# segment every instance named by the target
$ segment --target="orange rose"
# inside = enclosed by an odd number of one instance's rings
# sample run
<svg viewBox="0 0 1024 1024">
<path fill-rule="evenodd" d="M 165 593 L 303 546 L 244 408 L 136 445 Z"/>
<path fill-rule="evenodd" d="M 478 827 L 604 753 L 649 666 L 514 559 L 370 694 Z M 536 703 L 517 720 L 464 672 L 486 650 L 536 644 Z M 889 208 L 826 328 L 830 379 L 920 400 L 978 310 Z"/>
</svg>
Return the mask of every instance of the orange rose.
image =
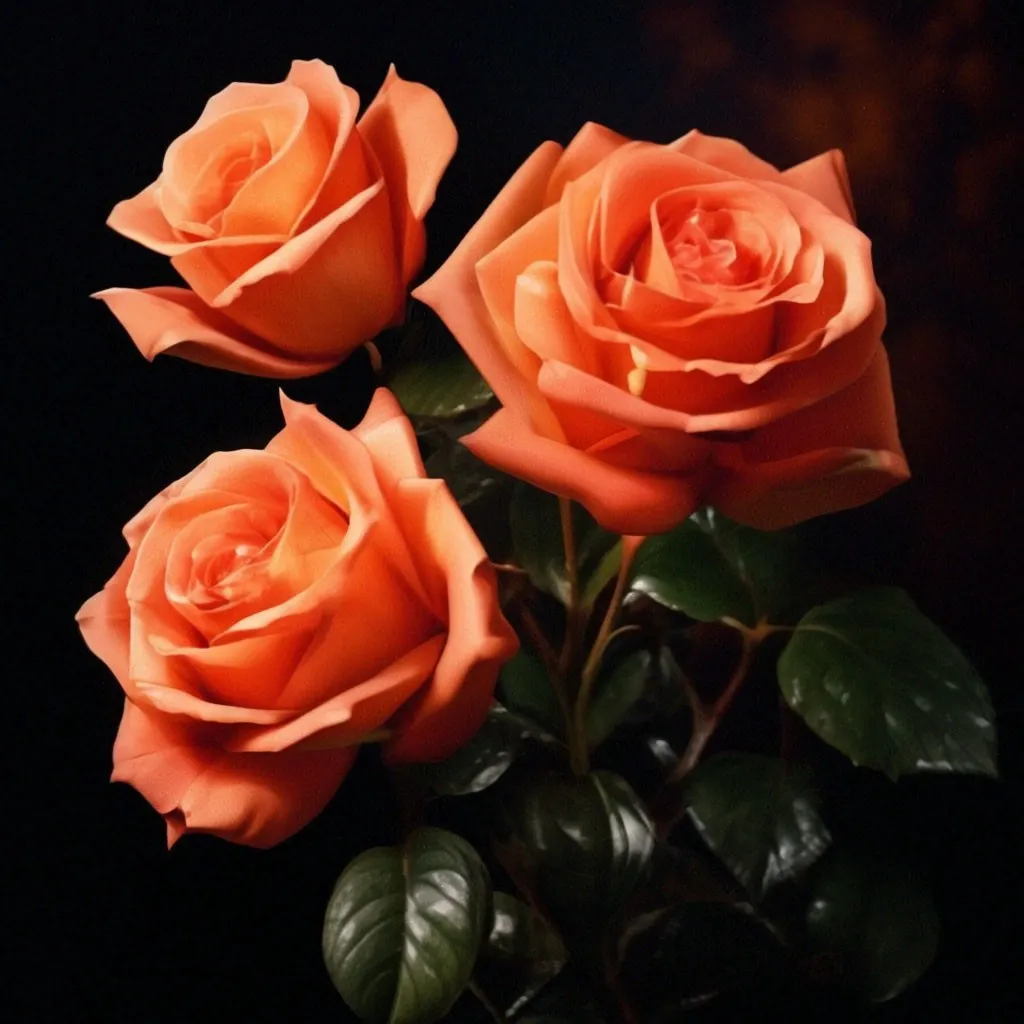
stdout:
<svg viewBox="0 0 1024 1024">
<path fill-rule="evenodd" d="M 465 441 L 483 460 L 552 492 L 578 500 L 607 528 L 632 535 L 665 531 L 705 502 L 750 525 L 773 528 L 869 501 L 909 475 L 897 435 L 887 360 L 881 341 L 885 308 L 874 279 L 868 240 L 855 226 L 842 154 L 826 153 L 781 173 L 733 141 L 690 133 L 669 146 L 630 141 L 600 126 L 588 123 L 566 149 L 546 142 L 519 169 L 446 263 L 413 294 L 438 312 L 499 396 L 504 407 Z"/>
<path fill-rule="evenodd" d="M 348 771 L 360 742 L 385 729 L 385 753 L 395 762 L 444 758 L 472 736 L 490 707 L 497 670 L 518 644 L 499 610 L 494 575 L 484 551 L 443 482 L 426 479 L 411 428 L 390 392 L 379 390 L 361 424 L 348 433 L 308 406 L 282 399 L 286 425 L 264 450 L 217 453 L 150 502 L 124 529 L 130 553 L 103 591 L 86 602 L 77 617 L 87 644 L 114 672 L 128 697 L 114 751 L 114 780 L 133 784 L 166 819 L 170 844 L 187 831 L 209 832 L 240 843 L 268 847 L 292 834 L 319 813 Z"/>
<path fill-rule="evenodd" d="M 139 290 L 116 288 L 99 293 L 149 360 L 166 351 L 203 364 L 271 377 L 299 377 L 327 370 L 388 325 L 402 321 L 406 286 L 421 267 L 425 249 L 424 216 L 433 203 L 436 187 L 456 147 L 456 131 L 440 98 L 429 87 L 401 80 L 392 66 L 376 97 L 357 123 L 359 95 L 340 82 L 333 68 L 319 61 L 295 61 L 285 82 L 272 85 L 232 84 L 211 99 L 196 124 L 169 146 L 158 181 L 115 207 L 107 223 L 120 233 L 165 255 L 191 288 L 161 287 Z"/>
</svg>

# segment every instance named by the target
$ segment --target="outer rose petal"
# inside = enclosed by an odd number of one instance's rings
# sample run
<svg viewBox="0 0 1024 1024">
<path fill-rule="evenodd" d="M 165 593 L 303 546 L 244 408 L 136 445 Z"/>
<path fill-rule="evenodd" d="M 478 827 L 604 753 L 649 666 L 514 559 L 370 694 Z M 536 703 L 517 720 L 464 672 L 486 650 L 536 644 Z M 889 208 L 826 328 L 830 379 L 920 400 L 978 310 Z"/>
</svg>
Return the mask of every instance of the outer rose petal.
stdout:
<svg viewBox="0 0 1024 1024">
<path fill-rule="evenodd" d="M 298 831 L 323 809 L 347 773 L 357 754 L 357 747 L 320 751 L 287 751 L 273 755 L 228 753 L 202 744 L 195 731 L 157 713 L 146 713 L 127 701 L 115 745 L 112 781 L 124 781 L 136 788 L 167 821 L 169 846 L 187 832 L 208 832 L 234 842 L 262 848 L 273 846 Z"/>
<path fill-rule="evenodd" d="M 220 312 L 209 307 L 191 290 L 173 287 L 156 287 L 142 290 L 115 288 L 96 293 L 94 297 L 101 299 L 126 329 L 142 354 L 151 361 L 159 354 L 166 352 L 203 365 L 274 378 L 296 378 L 323 372 L 335 364 L 336 359 L 302 359 L 275 351 L 265 342 Z"/>
<path fill-rule="evenodd" d="M 566 185 L 580 177 L 621 146 L 629 142 L 628 138 L 594 122 L 586 122 L 566 148 L 551 175 L 545 195 L 545 206 L 552 205 L 560 199 Z"/>
<path fill-rule="evenodd" d="M 371 453 L 379 479 L 391 486 L 405 478 L 426 478 L 426 473 L 412 426 L 394 395 L 386 388 L 378 388 L 362 421 L 352 430 L 352 434 L 360 439 Z"/>
<path fill-rule="evenodd" d="M 786 184 L 805 192 L 820 201 L 834 213 L 855 224 L 855 214 L 851 189 L 844 156 L 840 150 L 833 149 L 794 166 L 782 173 L 782 179 Z"/>
<path fill-rule="evenodd" d="M 434 201 L 436 188 L 457 147 L 457 131 L 442 101 L 435 91 L 421 84 L 402 80 L 392 64 L 382 86 L 358 123 L 358 131 L 378 160 L 387 187 L 401 265 L 402 280 L 406 283 L 421 269 L 425 250 L 425 236 L 422 220 Z"/>
<path fill-rule="evenodd" d="M 493 701 L 493 693 L 499 667 L 518 650 L 518 639 L 500 612 L 494 573 L 486 554 L 445 485 L 439 481 L 407 480 L 398 485 L 401 498 L 414 503 L 420 514 L 421 538 L 409 538 L 425 558 L 446 573 L 448 607 L 447 640 L 431 682 L 397 714 L 394 724 L 395 736 L 386 746 L 386 756 L 395 761 L 438 760 L 450 755 L 469 739 L 482 723 Z"/>
<path fill-rule="evenodd" d="M 758 180 L 780 180 L 780 173 L 776 167 L 758 157 L 736 140 L 723 137 L 711 136 L 694 129 L 673 143 L 669 148 L 740 177 Z"/>
<path fill-rule="evenodd" d="M 403 299 L 403 284 L 399 279 L 387 198 L 380 181 L 301 234 L 297 235 L 214 295 L 220 281 L 190 273 L 189 253 L 175 258 L 171 261 L 204 300 L 273 345 L 301 359 L 321 361 L 333 357 L 333 365 L 400 315 Z"/>
<path fill-rule="evenodd" d="M 727 459 L 728 473 L 712 488 L 708 501 L 729 516 L 761 529 L 779 529 L 822 514 L 867 504 L 910 476 L 898 435 L 886 352 L 879 344 L 867 370 L 855 383 L 833 396 L 765 428 L 743 450 L 741 457 Z"/>
<path fill-rule="evenodd" d="M 456 337 L 505 406 L 529 411 L 530 417 L 558 431 L 557 423 L 544 402 L 519 374 L 503 350 L 478 286 L 475 267 L 476 263 L 541 210 L 548 181 L 563 149 L 555 143 L 548 142 L 541 145 L 515 173 L 449 258 L 435 274 L 412 292 L 413 296 L 433 308 Z"/>
<path fill-rule="evenodd" d="M 473 453 L 490 464 L 550 492 L 578 501 L 607 529 L 617 533 L 648 534 L 664 532 L 679 524 L 698 507 L 705 472 L 701 470 L 685 475 L 664 474 L 627 468 L 611 464 L 600 457 L 539 435 L 509 408 L 499 410 L 476 431 L 461 440 Z"/>
</svg>

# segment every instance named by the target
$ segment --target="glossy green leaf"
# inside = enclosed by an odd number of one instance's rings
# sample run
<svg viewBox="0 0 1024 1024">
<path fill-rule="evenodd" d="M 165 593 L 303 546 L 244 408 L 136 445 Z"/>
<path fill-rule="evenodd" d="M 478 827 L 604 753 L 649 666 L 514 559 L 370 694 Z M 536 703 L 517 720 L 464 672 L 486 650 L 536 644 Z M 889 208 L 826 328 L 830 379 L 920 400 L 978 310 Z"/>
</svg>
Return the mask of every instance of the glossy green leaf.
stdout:
<svg viewBox="0 0 1024 1024">
<path fill-rule="evenodd" d="M 641 802 L 622 778 L 609 772 L 595 772 L 579 779 L 552 775 L 536 779 L 515 793 L 507 810 L 502 834 L 496 850 L 506 869 L 564 935 L 595 941 L 605 926 L 646 877 L 654 845 L 654 829 Z"/>
<path fill-rule="evenodd" d="M 987 688 L 965 657 L 901 590 L 877 587 L 817 607 L 802 618 L 778 661 L 778 678 L 786 702 L 821 738 L 844 753 L 855 763 L 877 769 L 894 778 L 904 773 L 930 771 L 996 774 L 994 715 Z"/>
<path fill-rule="evenodd" d="M 867 998 L 878 1003 L 893 998 L 921 976 L 935 958 L 940 932 L 938 915 L 927 885 L 908 867 L 876 855 L 859 854 L 837 849 L 821 861 L 812 874 L 812 897 L 807 916 L 808 933 L 818 946 L 844 955 L 849 973 Z"/>
<path fill-rule="evenodd" d="M 587 609 L 591 608 L 601 593 L 618 575 L 622 559 L 623 546 L 621 540 L 606 551 L 587 578 L 581 594 L 581 605 Z"/>
<path fill-rule="evenodd" d="M 541 661 L 527 649 L 522 648 L 501 668 L 497 690 L 499 700 L 510 711 L 521 718 L 538 725 L 544 733 L 554 737 L 561 737 L 564 733 L 564 716 L 557 697 L 554 685 Z"/>
<path fill-rule="evenodd" d="M 438 828 L 422 828 L 413 833 L 402 848 L 377 848 L 366 851 L 350 863 L 338 880 L 328 905 L 323 929 L 323 955 L 331 979 L 346 1002 L 362 1020 L 376 1024 L 428 1024 L 443 1017 L 468 983 L 489 923 L 490 885 L 488 874 L 476 851 L 463 838 Z"/>
<path fill-rule="evenodd" d="M 487 942 L 487 953 L 502 959 L 516 961 L 543 962 L 562 964 L 566 958 L 566 951 L 560 939 L 534 912 L 527 904 L 515 897 L 502 892 L 494 892 L 493 897 L 493 913 L 490 933 Z"/>
<path fill-rule="evenodd" d="M 516 718 L 500 705 L 496 704 L 490 711 L 482 726 L 467 743 L 445 761 L 412 766 L 408 769 L 439 795 L 457 796 L 480 792 L 497 782 L 514 761 L 520 750 L 524 732 Z"/>
<path fill-rule="evenodd" d="M 495 892 L 493 898 L 493 914 L 490 934 L 475 971 L 475 984 L 486 993 L 491 1004 L 500 1008 L 506 1017 L 512 1017 L 560 972 L 567 959 L 567 952 L 559 937 L 526 903 L 508 894 Z"/>
<path fill-rule="evenodd" d="M 646 691 L 654 666 L 654 660 L 649 650 L 640 650 L 632 653 L 607 668 L 597 677 L 593 695 L 587 708 L 586 721 L 586 732 L 590 749 L 596 748 L 611 734 Z"/>
<path fill-rule="evenodd" d="M 389 385 L 408 416 L 443 419 L 456 417 L 480 408 L 493 398 L 493 391 L 461 349 L 446 346 L 438 350 L 423 351 L 411 362 L 403 363 L 391 378 Z"/>
<path fill-rule="evenodd" d="M 709 847 L 723 861 L 756 901 L 770 888 L 805 871 L 822 855 L 832 839 L 818 812 L 819 800 L 805 773 L 774 758 L 750 754 L 724 754 L 703 762 L 687 778 L 684 793 L 690 818 Z"/>
<path fill-rule="evenodd" d="M 780 975 L 785 963 L 785 952 L 774 933 L 747 905 L 718 902 L 685 902 L 645 915 L 632 923 L 621 941 L 622 952 L 621 983 L 640 1021 L 670 1021 L 709 1002 L 770 986 Z"/>
<path fill-rule="evenodd" d="M 631 571 L 633 592 L 643 593 L 660 604 L 703 622 L 729 617 L 751 626 L 760 618 L 778 613 L 791 605 L 800 569 L 796 540 L 791 534 L 762 532 L 735 523 L 712 509 L 703 509 L 670 532 L 649 537 L 638 549 Z"/>
<path fill-rule="evenodd" d="M 569 601 L 569 586 L 566 570 L 562 525 L 558 498 L 519 481 L 513 490 L 509 516 L 513 549 L 517 562 L 529 575 L 535 586 L 553 595 L 564 604 Z M 580 505 L 572 502 L 572 518 L 581 594 L 592 576 L 599 571 L 606 573 L 609 565 L 602 560 L 619 541 L 619 537 L 601 528 Z"/>
</svg>

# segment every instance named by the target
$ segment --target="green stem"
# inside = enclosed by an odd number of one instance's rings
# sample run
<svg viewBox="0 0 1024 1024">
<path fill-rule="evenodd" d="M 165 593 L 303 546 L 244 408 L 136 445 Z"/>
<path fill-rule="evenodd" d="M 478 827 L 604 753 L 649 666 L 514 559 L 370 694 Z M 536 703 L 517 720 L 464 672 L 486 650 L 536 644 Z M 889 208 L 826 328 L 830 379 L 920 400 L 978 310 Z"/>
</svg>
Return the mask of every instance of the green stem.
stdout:
<svg viewBox="0 0 1024 1024">
<path fill-rule="evenodd" d="M 581 776 L 586 774 L 589 769 L 589 753 L 586 734 L 586 716 L 594 684 L 606 649 L 613 632 L 614 624 L 628 587 L 631 563 L 642 538 L 623 537 L 622 555 L 613 592 L 593 645 L 582 671 L 580 688 L 576 698 L 573 717 L 573 727 L 570 734 L 570 756 L 574 773 Z"/>
<path fill-rule="evenodd" d="M 558 665 L 560 675 L 563 679 L 567 678 L 575 656 L 581 631 L 580 610 L 580 592 L 578 562 L 570 499 L 558 497 L 563 541 L 565 574 L 569 589 L 566 612 L 566 629 Z"/>
</svg>

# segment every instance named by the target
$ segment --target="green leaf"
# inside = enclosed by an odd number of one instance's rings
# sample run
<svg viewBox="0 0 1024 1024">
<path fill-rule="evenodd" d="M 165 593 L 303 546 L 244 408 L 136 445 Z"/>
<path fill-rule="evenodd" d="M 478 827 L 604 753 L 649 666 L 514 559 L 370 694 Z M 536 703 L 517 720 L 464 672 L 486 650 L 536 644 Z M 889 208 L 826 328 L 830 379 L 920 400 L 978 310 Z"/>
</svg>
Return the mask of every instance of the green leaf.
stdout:
<svg viewBox="0 0 1024 1024">
<path fill-rule="evenodd" d="M 591 608 L 604 589 L 618 574 L 622 559 L 623 546 L 621 540 L 613 545 L 601 558 L 587 579 L 581 594 L 581 605 L 586 609 Z"/>
<path fill-rule="evenodd" d="M 519 565 L 526 570 L 535 586 L 553 595 L 565 605 L 569 599 L 569 585 L 565 569 L 565 558 L 559 501 L 557 497 L 518 481 L 513 490 L 510 511 L 510 522 L 513 551 Z M 619 537 L 601 528 L 580 505 L 572 502 L 572 518 L 581 592 L 586 590 L 590 579 L 596 573 L 606 573 L 609 565 L 603 562 L 606 555 L 619 541 Z"/>
<path fill-rule="evenodd" d="M 493 914 L 490 934 L 487 943 L 487 953 L 504 960 L 557 964 L 563 963 L 566 958 L 565 948 L 555 932 L 542 921 L 527 904 L 513 896 L 502 892 L 494 892 L 493 897 Z"/>
<path fill-rule="evenodd" d="M 819 800 L 803 772 L 776 759 L 750 754 L 718 755 L 699 765 L 687 778 L 684 792 L 689 816 L 708 846 L 728 867 L 756 901 L 760 899 L 770 888 L 803 872 L 820 857 L 831 842 L 830 835 L 818 812 Z"/>
<path fill-rule="evenodd" d="M 906 865 L 883 859 L 876 854 L 860 854 L 836 849 L 812 872 L 812 897 L 807 916 L 808 931 L 813 941 L 821 947 L 841 953 L 856 984 L 872 1002 L 890 1000 L 925 973 L 934 958 L 937 949 L 940 929 L 938 915 L 928 888 Z"/>
<path fill-rule="evenodd" d="M 519 752 L 524 734 L 522 726 L 503 706 L 497 704 L 491 708 L 482 726 L 467 743 L 445 761 L 411 766 L 407 769 L 441 796 L 458 796 L 480 792 L 497 782 L 512 764 Z"/>
<path fill-rule="evenodd" d="M 501 1006 L 506 1017 L 512 1017 L 553 978 L 560 972 L 567 959 L 565 947 L 557 935 L 527 904 L 508 894 L 495 891 L 493 899 L 493 915 L 490 935 L 475 972 L 475 983 L 486 992 L 492 1005 Z"/>
<path fill-rule="evenodd" d="M 621 982 L 638 1019 L 646 1021 L 670 1021 L 713 1000 L 745 994 L 771 986 L 781 975 L 786 955 L 774 933 L 747 905 L 716 902 L 686 902 L 642 916 L 630 925 L 620 944 L 622 948 Z"/>
<path fill-rule="evenodd" d="M 858 764 L 881 770 L 894 779 L 905 773 L 933 771 L 996 775 L 994 714 L 986 687 L 971 665 L 935 624 L 925 617 L 902 590 L 877 587 L 817 607 L 802 618 L 778 661 L 778 678 L 786 702 L 823 739 Z"/>
<path fill-rule="evenodd" d="M 586 732 L 590 749 L 594 749 L 610 735 L 632 707 L 645 694 L 653 668 L 654 659 L 648 649 L 634 652 L 603 671 L 595 683 L 595 690 L 587 709 L 586 720 Z"/>
<path fill-rule="evenodd" d="M 521 718 L 538 725 L 545 734 L 556 738 L 564 735 L 564 717 L 553 684 L 540 660 L 525 648 L 520 648 L 516 655 L 505 663 L 500 672 L 497 690 L 499 700 L 510 711 Z"/>
<path fill-rule="evenodd" d="M 496 847 L 499 858 L 520 887 L 525 890 L 563 935 L 573 935 L 582 941 L 594 941 L 647 875 L 654 846 L 653 828 L 641 801 L 623 779 L 609 772 L 595 772 L 579 779 L 551 775 L 535 779 L 516 793 L 506 812 L 503 832 Z"/>
<path fill-rule="evenodd" d="M 790 606 L 800 568 L 796 539 L 788 533 L 768 533 L 741 526 L 709 508 L 700 511 L 669 533 L 651 536 L 639 547 L 631 570 L 633 591 L 642 593 L 658 603 L 702 622 L 730 617 L 752 627 L 759 619 L 782 611 Z"/>
<path fill-rule="evenodd" d="M 322 939 L 324 960 L 335 987 L 358 1017 L 373 1024 L 428 1024 L 443 1017 L 468 983 L 486 932 L 491 892 L 488 874 L 476 851 L 461 837 L 434 827 L 415 830 L 402 848 L 374 848 L 363 853 L 350 863 L 338 880 L 327 908 Z"/>
<path fill-rule="evenodd" d="M 402 364 L 390 379 L 389 384 L 408 416 L 438 419 L 453 418 L 482 407 L 493 398 L 493 392 L 474 365 L 461 349 L 446 346 L 435 351 L 424 346 L 414 361 Z"/>
</svg>

